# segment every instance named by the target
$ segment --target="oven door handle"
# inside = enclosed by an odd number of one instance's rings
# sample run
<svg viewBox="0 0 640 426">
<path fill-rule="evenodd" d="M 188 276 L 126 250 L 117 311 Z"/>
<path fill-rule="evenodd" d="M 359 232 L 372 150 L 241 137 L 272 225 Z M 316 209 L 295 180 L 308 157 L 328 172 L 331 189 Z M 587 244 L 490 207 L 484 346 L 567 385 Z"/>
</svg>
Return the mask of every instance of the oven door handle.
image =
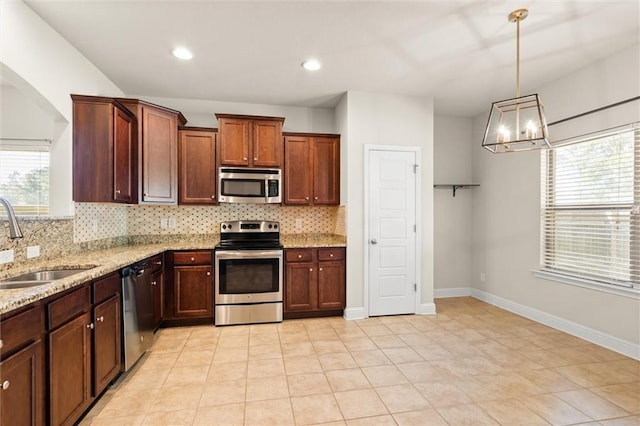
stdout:
<svg viewBox="0 0 640 426">
<path fill-rule="evenodd" d="M 283 250 L 266 250 L 262 251 L 258 250 L 235 250 L 231 251 L 227 250 L 224 251 L 220 250 L 215 250 L 215 259 L 245 259 L 268 258 L 275 258 L 282 259 L 283 255 Z"/>
</svg>

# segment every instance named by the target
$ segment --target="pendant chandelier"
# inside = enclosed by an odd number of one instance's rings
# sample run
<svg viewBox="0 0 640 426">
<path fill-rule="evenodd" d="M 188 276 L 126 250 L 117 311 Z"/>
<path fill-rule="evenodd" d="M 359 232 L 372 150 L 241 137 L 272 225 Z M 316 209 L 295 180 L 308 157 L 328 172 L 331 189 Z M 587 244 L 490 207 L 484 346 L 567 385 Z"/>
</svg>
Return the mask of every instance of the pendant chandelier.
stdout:
<svg viewBox="0 0 640 426">
<path fill-rule="evenodd" d="M 493 102 L 482 144 L 483 147 L 494 153 L 499 153 L 530 150 L 547 148 L 551 148 L 548 138 L 548 133 L 546 119 L 544 115 L 544 110 L 537 93 L 520 97 L 520 22 L 528 16 L 528 10 L 523 8 L 510 13 L 508 17 L 509 22 L 515 22 L 517 26 L 516 73 L 516 98 Z"/>
</svg>

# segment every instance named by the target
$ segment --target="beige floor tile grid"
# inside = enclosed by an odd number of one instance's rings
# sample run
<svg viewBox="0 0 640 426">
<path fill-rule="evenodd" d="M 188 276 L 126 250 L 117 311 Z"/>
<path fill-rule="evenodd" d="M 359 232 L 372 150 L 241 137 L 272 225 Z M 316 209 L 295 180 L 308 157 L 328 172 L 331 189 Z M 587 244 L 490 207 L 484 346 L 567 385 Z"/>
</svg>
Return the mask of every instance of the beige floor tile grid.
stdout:
<svg viewBox="0 0 640 426">
<path fill-rule="evenodd" d="M 574 425 L 640 425 L 640 362 L 470 298 L 437 299 L 437 316 L 403 316 L 381 317 L 349 322 L 341 318 L 289 320 L 280 324 L 222 327 L 206 326 L 162 329 L 158 333 L 152 350 L 128 375 L 113 386 L 83 420 L 82 425 L 302 425 L 313 424 L 358 425 Z"/>
</svg>

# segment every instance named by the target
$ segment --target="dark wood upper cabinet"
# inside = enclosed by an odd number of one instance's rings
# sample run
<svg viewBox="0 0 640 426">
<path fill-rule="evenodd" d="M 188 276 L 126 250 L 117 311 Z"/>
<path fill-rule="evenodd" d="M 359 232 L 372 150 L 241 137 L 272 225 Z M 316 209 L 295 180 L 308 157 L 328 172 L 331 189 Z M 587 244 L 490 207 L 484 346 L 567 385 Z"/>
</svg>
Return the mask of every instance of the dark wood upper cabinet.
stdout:
<svg viewBox="0 0 640 426">
<path fill-rule="evenodd" d="M 216 204 L 216 184 L 217 178 L 215 157 L 217 132 L 212 129 L 193 129 L 181 128 L 179 132 L 178 166 L 179 174 L 179 204 L 194 204 L 207 205 Z"/>
<path fill-rule="evenodd" d="M 226 166 L 267 167 L 277 168 L 282 167 L 282 125 L 285 118 L 277 117 L 246 116 L 226 114 L 217 114 L 219 132 L 218 155 L 219 165 Z"/>
<path fill-rule="evenodd" d="M 286 133 L 284 139 L 285 166 L 284 171 L 284 204 L 293 205 L 338 205 L 340 201 L 340 139 L 337 135 L 296 134 Z"/>
<path fill-rule="evenodd" d="M 178 197 L 177 192 L 177 139 L 178 125 L 186 124 L 186 119 L 180 112 L 135 99 L 118 98 L 117 100 L 127 107 L 136 116 L 138 124 L 138 163 L 140 172 L 138 190 L 140 195 L 139 204 L 177 204 Z"/>
<path fill-rule="evenodd" d="M 123 105 L 111 98 L 77 95 L 71 95 L 73 103 L 73 200 L 79 202 L 123 202 L 128 203 L 137 202 L 137 146 L 136 117 Z"/>
</svg>

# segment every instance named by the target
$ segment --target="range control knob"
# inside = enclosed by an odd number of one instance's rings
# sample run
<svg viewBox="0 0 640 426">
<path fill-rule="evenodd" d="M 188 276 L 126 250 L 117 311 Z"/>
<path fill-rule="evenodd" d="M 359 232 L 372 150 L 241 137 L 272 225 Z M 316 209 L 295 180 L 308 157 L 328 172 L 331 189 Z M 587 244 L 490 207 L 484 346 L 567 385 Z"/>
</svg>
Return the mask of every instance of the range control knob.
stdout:
<svg viewBox="0 0 640 426">
<path fill-rule="evenodd" d="M 270 224 L 268 226 L 269 229 L 273 228 L 273 226 L 274 225 Z"/>
<path fill-rule="evenodd" d="M 222 226 L 223 231 L 224 230 L 228 227 L 224 224 Z"/>
<path fill-rule="evenodd" d="M 230 223 L 228 226 L 229 229 L 232 229 L 232 225 Z"/>
<path fill-rule="evenodd" d="M 273 225 L 275 230 L 276 229 L 278 228 L 278 224 L 275 224 Z"/>
</svg>

